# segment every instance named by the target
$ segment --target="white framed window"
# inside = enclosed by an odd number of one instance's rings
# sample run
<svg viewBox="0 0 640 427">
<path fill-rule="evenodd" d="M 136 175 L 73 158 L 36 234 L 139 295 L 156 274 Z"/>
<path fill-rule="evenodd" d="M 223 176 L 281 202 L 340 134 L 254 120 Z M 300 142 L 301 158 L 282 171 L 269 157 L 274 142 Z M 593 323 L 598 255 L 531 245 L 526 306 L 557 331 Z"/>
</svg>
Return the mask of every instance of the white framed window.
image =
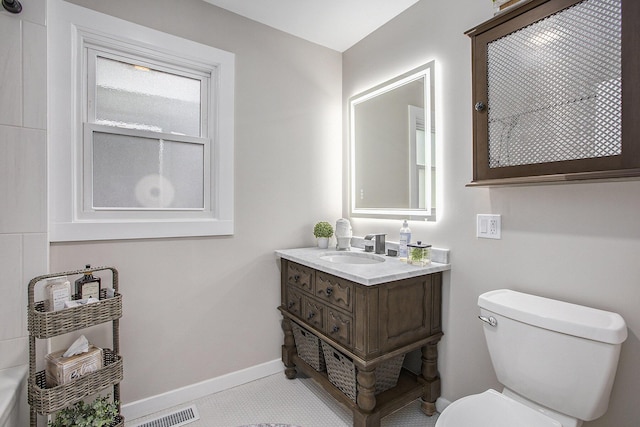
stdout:
<svg viewBox="0 0 640 427">
<path fill-rule="evenodd" d="M 49 0 L 49 113 L 50 241 L 96 240 L 233 234 L 233 116 L 234 54 L 153 30 L 58 0 Z"/>
</svg>

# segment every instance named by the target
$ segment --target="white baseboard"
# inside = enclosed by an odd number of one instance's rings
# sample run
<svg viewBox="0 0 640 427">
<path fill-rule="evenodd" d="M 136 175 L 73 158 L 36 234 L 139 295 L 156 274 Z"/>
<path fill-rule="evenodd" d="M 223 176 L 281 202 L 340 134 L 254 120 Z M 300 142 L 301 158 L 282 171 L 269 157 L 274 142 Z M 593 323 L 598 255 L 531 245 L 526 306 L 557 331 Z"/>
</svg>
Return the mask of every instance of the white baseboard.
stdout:
<svg viewBox="0 0 640 427">
<path fill-rule="evenodd" d="M 122 406 L 122 415 L 129 421 L 198 399 L 202 397 L 247 383 L 279 372 L 283 372 L 284 367 L 280 358 L 272 361 L 214 378 L 157 395 L 126 404 Z"/>
</svg>

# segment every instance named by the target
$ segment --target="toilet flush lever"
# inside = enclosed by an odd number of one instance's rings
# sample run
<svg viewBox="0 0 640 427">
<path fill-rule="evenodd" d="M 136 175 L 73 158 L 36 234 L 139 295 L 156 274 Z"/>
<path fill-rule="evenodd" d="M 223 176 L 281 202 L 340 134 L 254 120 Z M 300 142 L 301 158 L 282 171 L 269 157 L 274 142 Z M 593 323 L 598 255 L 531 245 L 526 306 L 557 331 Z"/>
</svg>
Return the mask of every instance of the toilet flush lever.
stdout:
<svg viewBox="0 0 640 427">
<path fill-rule="evenodd" d="M 488 324 L 493 327 L 497 326 L 497 321 L 495 317 L 491 316 L 487 317 L 483 316 L 478 316 L 479 319 L 484 322 Z"/>
</svg>

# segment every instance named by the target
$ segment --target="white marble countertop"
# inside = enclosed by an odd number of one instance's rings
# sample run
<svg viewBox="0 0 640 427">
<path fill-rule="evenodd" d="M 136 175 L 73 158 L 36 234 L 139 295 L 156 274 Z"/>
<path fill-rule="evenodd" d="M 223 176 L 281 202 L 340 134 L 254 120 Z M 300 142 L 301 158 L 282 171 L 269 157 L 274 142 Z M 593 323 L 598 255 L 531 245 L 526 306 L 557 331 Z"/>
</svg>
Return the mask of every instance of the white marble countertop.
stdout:
<svg viewBox="0 0 640 427">
<path fill-rule="evenodd" d="M 336 263 L 320 258 L 324 255 L 339 254 L 344 253 L 331 248 L 327 249 L 321 249 L 317 247 L 276 250 L 276 255 L 282 258 L 364 285 L 372 285 L 444 271 L 450 270 L 450 264 L 444 264 L 435 262 L 423 267 L 408 264 L 395 257 L 380 255 L 376 256 L 384 258 L 384 262 L 372 264 L 356 264 Z M 371 255 L 358 248 L 351 248 L 351 252 L 356 253 Z"/>
</svg>

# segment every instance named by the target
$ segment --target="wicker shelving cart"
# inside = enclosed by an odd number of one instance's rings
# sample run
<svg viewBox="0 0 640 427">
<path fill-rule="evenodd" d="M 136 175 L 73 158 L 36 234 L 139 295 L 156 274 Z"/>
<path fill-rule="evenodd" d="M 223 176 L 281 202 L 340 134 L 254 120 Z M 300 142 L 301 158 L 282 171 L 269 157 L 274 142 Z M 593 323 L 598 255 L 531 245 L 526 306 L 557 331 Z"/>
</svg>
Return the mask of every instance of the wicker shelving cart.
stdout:
<svg viewBox="0 0 640 427">
<path fill-rule="evenodd" d="M 113 399 L 118 401 L 118 414 L 121 412 L 119 384 L 123 377 L 123 362 L 119 352 L 119 320 L 122 315 L 122 298 L 118 290 L 118 271 L 112 267 L 99 267 L 51 274 L 34 277 L 29 283 L 28 290 L 29 369 L 28 388 L 28 400 L 30 407 L 30 427 L 37 427 L 37 414 L 46 415 L 51 414 L 88 396 L 99 392 L 109 387 L 113 387 Z M 103 349 L 103 369 L 90 373 L 68 383 L 53 387 L 47 387 L 45 371 L 36 372 L 36 339 L 42 340 L 107 322 L 112 322 L 112 349 Z M 61 276 L 71 276 L 106 270 L 111 270 L 114 297 L 106 298 L 106 289 L 101 290 L 100 301 L 93 303 L 57 311 L 45 311 L 44 301 L 35 301 L 35 288 L 38 283 L 46 279 Z M 111 427 L 124 427 L 124 417 L 119 415 Z"/>
</svg>

